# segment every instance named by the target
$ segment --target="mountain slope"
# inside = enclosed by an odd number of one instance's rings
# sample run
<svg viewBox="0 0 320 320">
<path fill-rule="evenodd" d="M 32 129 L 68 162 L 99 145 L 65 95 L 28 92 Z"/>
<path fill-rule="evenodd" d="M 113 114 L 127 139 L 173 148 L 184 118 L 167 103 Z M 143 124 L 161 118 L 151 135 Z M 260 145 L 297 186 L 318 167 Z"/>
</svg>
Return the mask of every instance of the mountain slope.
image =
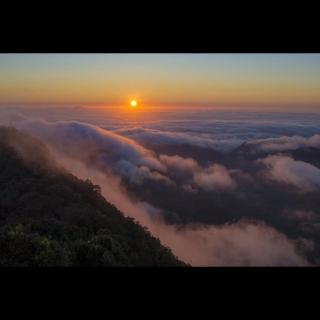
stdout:
<svg viewBox="0 0 320 320">
<path fill-rule="evenodd" d="M 0 127 L 0 266 L 180 266 L 184 265 L 174 255 L 146 230 L 129 218 L 125 217 L 113 206 L 106 201 L 100 194 L 99 186 L 95 186 L 89 181 L 83 181 L 60 169 L 44 145 L 35 139 L 11 128 Z"/>
</svg>

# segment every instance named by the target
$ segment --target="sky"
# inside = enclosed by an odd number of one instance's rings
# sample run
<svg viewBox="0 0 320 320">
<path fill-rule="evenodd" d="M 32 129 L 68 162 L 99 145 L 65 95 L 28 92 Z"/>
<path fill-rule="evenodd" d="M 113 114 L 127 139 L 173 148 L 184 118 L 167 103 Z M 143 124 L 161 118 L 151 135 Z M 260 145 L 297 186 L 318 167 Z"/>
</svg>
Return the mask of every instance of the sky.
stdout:
<svg viewBox="0 0 320 320">
<path fill-rule="evenodd" d="M 222 106 L 247 107 L 273 107 L 280 106 L 288 110 L 297 110 L 311 107 L 320 111 L 320 54 L 0 54 L 0 105 L 31 104 L 50 105 L 116 106 L 126 104 L 132 99 L 137 99 L 141 107 L 156 106 L 203 106 L 218 107 Z"/>
</svg>

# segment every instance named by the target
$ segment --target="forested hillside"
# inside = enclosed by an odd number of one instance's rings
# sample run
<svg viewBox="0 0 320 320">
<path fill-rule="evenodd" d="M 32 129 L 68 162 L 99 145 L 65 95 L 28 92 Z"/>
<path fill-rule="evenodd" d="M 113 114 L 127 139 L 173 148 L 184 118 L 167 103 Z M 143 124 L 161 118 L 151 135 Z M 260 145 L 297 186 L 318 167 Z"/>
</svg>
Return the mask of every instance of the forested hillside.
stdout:
<svg viewBox="0 0 320 320">
<path fill-rule="evenodd" d="M 12 128 L 0 127 L 0 266 L 177 266 L 184 265 L 174 255 L 146 230 L 131 219 L 126 217 L 101 196 L 99 186 L 95 186 L 89 181 L 83 181 L 59 168 L 45 146 L 37 140 Z"/>
</svg>

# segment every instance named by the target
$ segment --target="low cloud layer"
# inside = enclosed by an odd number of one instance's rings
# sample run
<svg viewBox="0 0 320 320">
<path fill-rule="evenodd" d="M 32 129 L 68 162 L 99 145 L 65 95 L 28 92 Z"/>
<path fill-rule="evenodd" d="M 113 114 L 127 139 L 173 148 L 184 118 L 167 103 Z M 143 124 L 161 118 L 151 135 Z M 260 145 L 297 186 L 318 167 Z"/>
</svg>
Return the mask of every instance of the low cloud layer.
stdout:
<svg viewBox="0 0 320 320">
<path fill-rule="evenodd" d="M 197 185 L 201 187 L 206 191 L 210 191 L 222 189 L 235 189 L 235 183 L 232 179 L 226 168 L 218 164 L 214 164 L 203 170 L 201 172 L 195 173 L 194 180 Z"/>
<path fill-rule="evenodd" d="M 292 185 L 304 192 L 312 191 L 319 187 L 320 187 L 320 169 L 308 163 L 301 161 L 297 161 L 287 156 L 277 155 L 272 155 L 274 156 L 269 156 L 264 159 L 257 160 L 259 163 L 263 163 L 267 168 L 265 174 L 267 179 L 270 179 L 278 182 Z"/>
<path fill-rule="evenodd" d="M 278 151 L 295 150 L 303 147 L 307 147 L 320 148 L 320 135 L 318 134 L 309 137 L 294 136 L 288 137 L 290 136 L 285 136 L 277 138 L 260 139 L 248 142 L 247 144 L 255 147 L 259 150 L 266 151 Z"/>
<path fill-rule="evenodd" d="M 184 184 L 188 183 L 191 184 L 193 189 L 199 187 L 207 191 L 220 190 L 227 190 L 234 189 L 236 185 L 229 172 L 224 166 L 217 164 L 213 164 L 206 167 L 203 167 L 198 164 L 198 162 L 191 158 L 183 158 L 179 156 L 160 155 L 160 159 L 163 164 L 167 166 L 169 172 L 174 172 L 176 176 L 184 178 Z"/>
<path fill-rule="evenodd" d="M 214 134 L 197 132 L 178 132 L 161 130 L 149 128 L 135 127 L 133 128 L 116 129 L 115 132 L 121 135 L 126 136 L 144 145 L 151 145 L 155 146 L 165 144 L 182 144 L 189 145 L 206 148 L 217 150 L 229 150 L 241 144 L 242 140 L 238 139 L 233 139 L 229 138 L 225 139 L 221 138 L 220 139 L 216 138 Z"/>
<path fill-rule="evenodd" d="M 200 188 L 207 191 L 218 190 L 222 189 L 227 190 L 234 189 L 236 185 L 226 168 L 222 165 L 214 164 L 204 167 L 200 166 L 194 159 L 184 158 L 177 156 L 160 155 L 159 157 L 152 151 L 145 148 L 133 140 L 114 133 L 86 123 L 71 121 L 63 121 L 51 123 L 40 119 L 29 119 L 22 116 L 11 116 L 10 119 L 15 119 L 15 126 L 19 129 L 27 131 L 50 145 L 72 157 L 80 158 L 87 163 L 91 163 L 107 170 L 111 170 L 121 175 L 123 179 L 128 179 L 131 183 L 142 184 L 145 179 L 161 182 L 171 186 L 188 185 L 193 189 Z M 180 179 L 177 176 L 177 172 L 181 172 Z M 174 180 L 178 178 L 178 182 Z"/>
<path fill-rule="evenodd" d="M 232 207 L 233 203 L 224 202 L 223 194 L 230 195 L 239 192 L 238 196 L 245 198 L 251 191 L 250 186 L 255 184 L 255 176 L 238 168 L 232 168 L 216 163 L 201 165 L 194 159 L 175 155 L 157 154 L 127 136 L 118 134 L 87 123 L 72 121 L 49 122 L 39 119 L 16 116 L 6 119 L 1 117 L 2 123 L 10 124 L 39 138 L 49 146 L 61 164 L 68 170 L 82 179 L 90 179 L 95 184 L 99 184 L 106 199 L 112 203 L 126 215 L 133 217 L 144 226 L 165 245 L 171 248 L 178 257 L 188 263 L 199 266 L 238 265 L 308 265 L 303 249 L 306 239 L 300 238 L 292 240 L 273 226 L 258 219 L 230 219 L 230 223 L 219 225 L 186 225 L 182 227 L 166 224 L 164 217 L 167 211 L 141 199 L 141 194 L 132 195 L 125 187 L 125 181 L 138 185 L 144 191 L 144 181 L 149 180 L 168 188 L 182 189 L 193 194 L 202 191 L 207 193 L 206 197 L 215 196 L 215 202 L 222 206 L 229 205 L 235 210 L 233 217 L 237 217 L 237 212 L 241 207 Z M 300 190 L 309 191 L 318 186 L 319 178 L 319 169 L 303 161 L 296 161 L 289 157 L 278 155 L 259 160 L 269 175 L 264 179 L 272 179 L 278 182 L 292 185 Z M 257 203 L 261 200 L 259 194 L 252 199 Z M 201 202 L 207 200 L 202 193 Z M 175 137 L 181 142 L 182 135 Z M 195 217 L 202 212 L 193 212 Z M 247 186 L 241 190 L 243 182 Z M 219 214 L 213 211 L 212 215 Z"/>
<path fill-rule="evenodd" d="M 297 250 L 297 244 L 288 240 L 286 236 L 277 231 L 273 228 L 262 223 L 252 222 L 241 222 L 218 227 L 213 226 L 209 227 L 202 226 L 186 227 L 180 230 L 174 226 L 166 224 L 161 217 L 161 210 L 148 204 L 131 199 L 121 184 L 121 180 L 117 177 L 91 168 L 76 160 L 57 154 L 64 167 L 74 174 L 83 179 L 89 179 L 101 186 L 103 196 L 125 214 L 134 218 L 140 223 L 148 228 L 152 234 L 160 239 L 162 243 L 172 249 L 173 253 L 186 262 L 194 266 L 288 266 L 309 264 Z"/>
</svg>

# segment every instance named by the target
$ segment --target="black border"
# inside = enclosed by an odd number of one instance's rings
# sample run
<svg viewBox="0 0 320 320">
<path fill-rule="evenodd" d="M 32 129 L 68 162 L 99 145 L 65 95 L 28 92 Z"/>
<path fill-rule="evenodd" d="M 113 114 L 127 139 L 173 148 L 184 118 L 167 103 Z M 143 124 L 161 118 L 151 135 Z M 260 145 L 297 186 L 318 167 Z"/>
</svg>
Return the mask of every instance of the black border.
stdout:
<svg viewBox="0 0 320 320">
<path fill-rule="evenodd" d="M 3 14 L 0 24 L 1 31 L 0 52 L 7 53 L 121 53 L 310 53 L 320 53 L 320 45 L 318 31 L 318 10 L 310 8 L 308 12 L 303 11 L 303 7 L 298 7 L 296 12 L 292 12 L 294 6 L 282 8 L 280 4 L 275 8 L 262 6 L 258 13 L 252 12 L 247 8 L 240 8 L 231 3 L 221 12 L 219 7 L 203 8 L 200 12 L 196 6 L 189 6 L 186 13 L 182 7 L 174 8 L 173 4 L 169 9 L 155 4 L 150 4 L 154 7 L 151 13 L 135 8 L 130 11 L 112 11 L 108 4 L 92 13 L 91 8 L 83 8 L 85 15 L 80 14 L 71 8 L 50 8 L 45 14 L 34 12 L 31 16 L 20 12 L 15 16 Z M 123 4 L 122 10 L 128 5 Z"/>
<path fill-rule="evenodd" d="M 15 309 L 20 308 L 19 300 L 31 307 L 38 309 L 46 305 L 45 314 L 53 312 L 65 305 L 72 308 L 72 313 L 81 312 L 92 304 L 96 307 L 88 310 L 90 316 L 98 310 L 109 314 L 113 308 L 119 315 L 126 312 L 155 317 L 169 311 L 173 308 L 177 309 L 179 314 L 185 313 L 190 316 L 190 312 L 195 311 L 196 319 L 201 319 L 200 314 L 207 310 L 211 316 L 218 317 L 221 311 L 222 316 L 233 312 L 237 315 L 242 312 L 246 314 L 254 312 L 256 318 L 268 314 L 273 317 L 280 316 L 272 308 L 279 306 L 285 309 L 285 315 L 292 311 L 296 312 L 299 307 L 303 307 L 303 301 L 308 303 L 303 309 L 304 317 L 313 307 L 317 307 L 317 289 L 320 283 L 319 276 L 320 269 L 316 267 L 268 268 L 264 267 L 242 268 L 229 267 L 209 268 L 139 268 L 0 268 L 1 289 L 2 297 L 8 299 Z M 172 317 L 171 313 L 166 313 L 165 318 Z M 6 306 L 4 299 L 1 306 Z M 64 316 L 61 312 L 59 317 Z"/>
</svg>

